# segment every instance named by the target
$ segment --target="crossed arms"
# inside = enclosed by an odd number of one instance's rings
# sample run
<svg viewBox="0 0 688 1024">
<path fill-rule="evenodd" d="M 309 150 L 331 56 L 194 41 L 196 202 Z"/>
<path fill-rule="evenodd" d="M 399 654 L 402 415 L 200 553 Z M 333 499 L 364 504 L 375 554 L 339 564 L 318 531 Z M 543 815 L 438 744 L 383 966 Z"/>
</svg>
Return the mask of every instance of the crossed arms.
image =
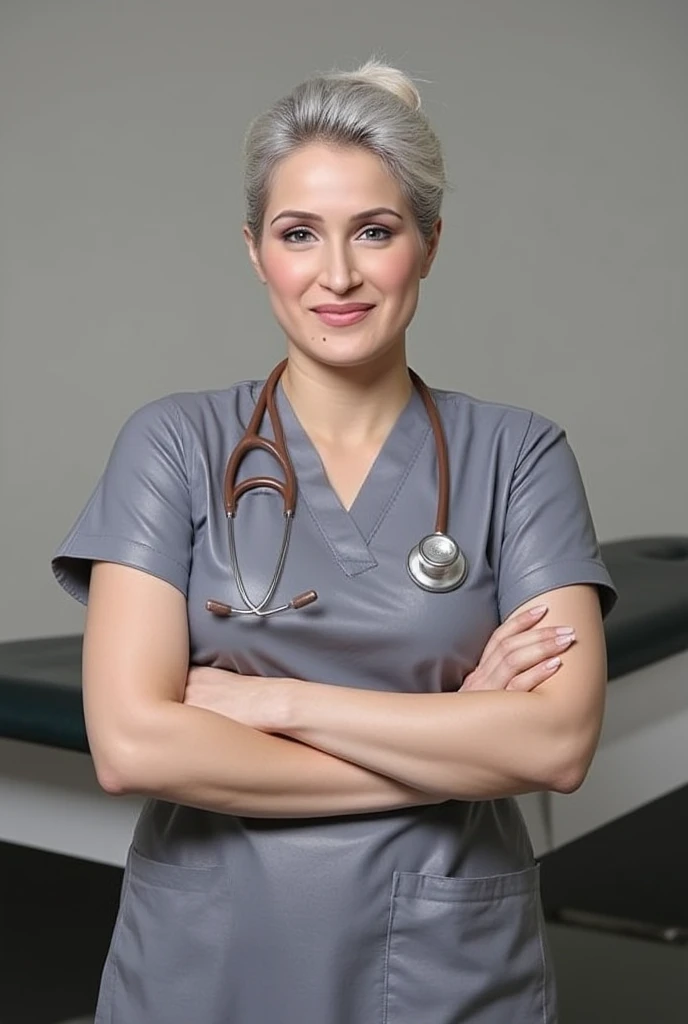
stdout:
<svg viewBox="0 0 688 1024">
<path fill-rule="evenodd" d="M 459 692 L 436 694 L 384 693 L 288 679 L 255 679 L 213 669 L 189 670 L 189 644 L 186 601 L 181 593 L 169 584 L 136 569 L 101 561 L 93 566 L 84 644 L 84 708 L 92 755 L 100 784 L 111 794 L 136 793 L 226 813 L 258 817 L 311 817 L 378 811 L 455 799 L 488 799 L 539 790 L 574 791 L 584 779 L 599 737 L 606 684 L 606 655 L 597 589 L 580 584 L 552 591 L 524 605 L 501 629 L 512 635 L 491 650 Z M 521 673 L 526 643 L 535 644 L 517 621 L 529 607 L 546 604 L 548 611 L 534 618 L 544 653 L 554 642 L 553 627 L 565 624 L 575 629 L 576 642 L 562 650 L 562 664 L 553 672 L 537 667 Z"/>
</svg>

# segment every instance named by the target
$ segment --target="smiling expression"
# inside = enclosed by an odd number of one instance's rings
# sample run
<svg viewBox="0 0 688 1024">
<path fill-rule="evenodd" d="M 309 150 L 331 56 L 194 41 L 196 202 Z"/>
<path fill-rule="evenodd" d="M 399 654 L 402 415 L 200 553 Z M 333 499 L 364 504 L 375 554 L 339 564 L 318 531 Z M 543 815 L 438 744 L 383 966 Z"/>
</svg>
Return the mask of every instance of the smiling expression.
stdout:
<svg viewBox="0 0 688 1024">
<path fill-rule="evenodd" d="M 430 244 L 422 239 L 411 209 L 398 184 L 375 155 L 361 148 L 336 148 L 322 144 L 308 144 L 284 159 L 275 171 L 266 208 L 262 238 L 257 246 L 246 227 L 244 231 L 254 268 L 268 288 L 272 308 L 287 337 L 291 355 L 295 347 L 303 357 L 332 365 L 360 365 L 397 351 L 403 357 L 405 333 L 417 306 L 420 281 L 429 272 L 437 247 L 441 225 L 439 220 Z"/>
</svg>

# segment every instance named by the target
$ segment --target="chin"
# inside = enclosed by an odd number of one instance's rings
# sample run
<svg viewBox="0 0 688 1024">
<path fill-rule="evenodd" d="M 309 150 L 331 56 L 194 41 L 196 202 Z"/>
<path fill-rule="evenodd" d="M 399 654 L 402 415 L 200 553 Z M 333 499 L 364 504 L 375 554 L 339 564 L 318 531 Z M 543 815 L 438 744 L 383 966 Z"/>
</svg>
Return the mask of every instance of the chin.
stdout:
<svg viewBox="0 0 688 1024">
<path fill-rule="evenodd" d="M 342 370 L 351 369 L 351 370 L 376 364 L 384 357 L 384 353 L 375 351 L 357 352 L 330 351 L 328 352 L 312 352 L 304 353 L 311 362 L 319 365 Z"/>
<path fill-rule="evenodd" d="M 364 343 L 353 338 L 337 337 L 333 331 L 325 341 L 316 346 L 309 340 L 308 344 L 290 342 L 290 349 L 296 349 L 302 357 L 317 363 L 334 367 L 351 368 L 367 365 L 383 360 L 390 360 L 394 361 L 396 357 L 405 358 L 404 340 L 391 340 L 385 343 L 381 341 Z"/>
</svg>

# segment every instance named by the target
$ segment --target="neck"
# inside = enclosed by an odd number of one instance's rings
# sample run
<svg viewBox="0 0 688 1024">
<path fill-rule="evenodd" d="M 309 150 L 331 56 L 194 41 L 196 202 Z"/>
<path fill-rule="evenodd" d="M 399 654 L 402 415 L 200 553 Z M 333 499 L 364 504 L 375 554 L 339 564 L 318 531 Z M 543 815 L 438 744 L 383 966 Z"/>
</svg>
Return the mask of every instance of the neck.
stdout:
<svg viewBox="0 0 688 1024">
<path fill-rule="evenodd" d="M 303 428 L 313 441 L 329 445 L 353 446 L 384 440 L 408 401 L 413 389 L 403 353 L 360 367 L 335 367 L 316 363 L 301 357 L 300 353 L 290 354 L 288 363 L 281 380 L 284 392 Z"/>
</svg>

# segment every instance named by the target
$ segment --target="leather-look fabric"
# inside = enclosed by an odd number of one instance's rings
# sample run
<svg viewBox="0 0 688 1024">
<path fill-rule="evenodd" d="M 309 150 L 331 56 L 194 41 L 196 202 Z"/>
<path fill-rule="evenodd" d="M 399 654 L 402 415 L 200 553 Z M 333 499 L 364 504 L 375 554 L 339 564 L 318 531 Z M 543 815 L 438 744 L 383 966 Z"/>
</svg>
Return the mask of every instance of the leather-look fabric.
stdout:
<svg viewBox="0 0 688 1024">
<path fill-rule="evenodd" d="M 291 544 L 275 605 L 313 588 L 320 598 L 308 608 L 260 620 L 252 616 L 216 618 L 204 608 L 209 597 L 243 608 L 228 566 L 228 543 L 222 489 L 226 460 L 243 433 L 263 381 L 248 381 L 223 391 L 177 394 L 153 402 L 134 413 L 122 429 L 96 490 L 54 557 L 53 570 L 63 588 L 86 603 L 91 559 L 125 563 L 167 580 L 187 597 L 192 662 L 262 676 L 283 676 L 384 691 L 437 692 L 457 689 L 474 666 L 496 625 L 523 602 L 550 589 L 582 582 L 597 585 L 605 614 L 615 602 L 615 590 L 602 562 L 578 468 L 561 427 L 533 413 L 445 391 L 433 391 L 447 436 L 451 475 L 449 529 L 467 555 L 470 570 L 465 584 L 449 594 L 420 590 L 407 575 L 406 554 L 434 525 L 437 479 L 433 434 L 420 398 L 414 390 L 349 511 L 345 510 L 328 484 L 321 462 L 280 386 L 276 396 L 299 486 Z M 102 979 L 97 1024 L 465 1024 L 555 1024 L 555 997 L 539 902 L 538 870 L 516 801 L 500 799 L 312 819 L 270 819 L 221 815 L 155 800 L 146 803 L 135 832 L 125 872 L 120 911 Z M 238 557 L 248 592 L 258 602 L 272 579 L 284 527 L 280 497 L 262 489 L 240 498 L 236 522 Z M 238 475 L 276 474 L 276 464 L 263 452 L 252 452 Z"/>
</svg>

